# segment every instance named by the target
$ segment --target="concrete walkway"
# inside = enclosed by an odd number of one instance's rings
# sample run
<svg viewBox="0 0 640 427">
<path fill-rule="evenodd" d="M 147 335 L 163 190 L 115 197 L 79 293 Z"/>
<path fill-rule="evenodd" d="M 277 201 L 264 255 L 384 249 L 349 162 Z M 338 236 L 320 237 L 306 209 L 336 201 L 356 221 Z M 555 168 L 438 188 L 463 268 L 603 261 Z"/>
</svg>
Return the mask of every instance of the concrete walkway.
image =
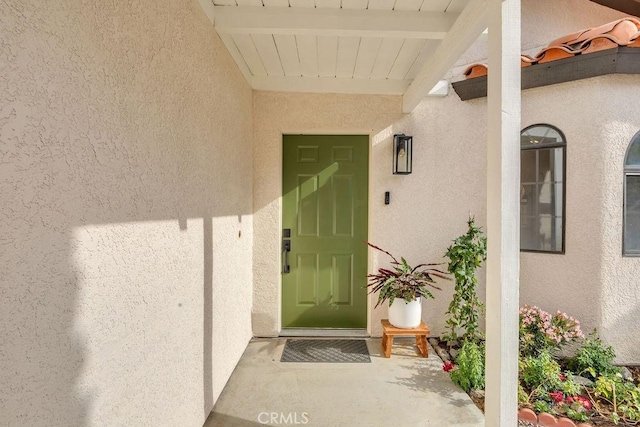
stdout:
<svg viewBox="0 0 640 427">
<path fill-rule="evenodd" d="M 271 339 L 255 339 L 251 341 L 205 424 L 206 427 L 221 426 L 298 425 L 329 427 L 384 426 L 397 427 L 423 426 L 446 427 L 469 427 L 484 426 L 483 415 L 464 392 L 451 382 L 447 374 L 442 371 L 442 362 L 430 347 L 428 360 L 418 356 L 413 339 L 396 338 L 390 360 L 382 356 L 380 339 L 366 339 L 372 363 L 329 364 L 317 363 L 279 363 L 285 342 L 284 338 Z"/>
</svg>

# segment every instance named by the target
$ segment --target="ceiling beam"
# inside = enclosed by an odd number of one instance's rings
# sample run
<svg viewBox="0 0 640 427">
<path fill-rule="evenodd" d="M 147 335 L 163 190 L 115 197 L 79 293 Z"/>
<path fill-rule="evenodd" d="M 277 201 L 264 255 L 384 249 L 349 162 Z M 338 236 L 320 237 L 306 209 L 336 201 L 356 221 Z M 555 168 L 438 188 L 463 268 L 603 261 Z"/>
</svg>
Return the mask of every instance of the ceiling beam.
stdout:
<svg viewBox="0 0 640 427">
<path fill-rule="evenodd" d="M 482 33 L 487 28 L 488 22 L 488 0 L 470 0 L 467 6 L 462 12 L 457 19 L 434 53 L 427 60 L 403 96 L 403 109 L 404 113 L 410 113 L 454 64 L 460 57 Z"/>
<path fill-rule="evenodd" d="M 458 17 L 457 13 L 418 12 L 373 10 L 367 9 L 363 10 L 318 8 L 239 7 L 215 6 L 215 27 L 218 33 L 243 34 L 316 35 L 331 36 L 388 37 L 431 39 L 443 39 Z"/>
<path fill-rule="evenodd" d="M 410 83 L 405 80 L 379 79 L 362 79 L 322 77 L 280 76 L 252 76 L 249 81 L 252 88 L 259 91 L 294 92 L 329 93 L 364 94 L 393 95 L 402 95 Z"/>
</svg>

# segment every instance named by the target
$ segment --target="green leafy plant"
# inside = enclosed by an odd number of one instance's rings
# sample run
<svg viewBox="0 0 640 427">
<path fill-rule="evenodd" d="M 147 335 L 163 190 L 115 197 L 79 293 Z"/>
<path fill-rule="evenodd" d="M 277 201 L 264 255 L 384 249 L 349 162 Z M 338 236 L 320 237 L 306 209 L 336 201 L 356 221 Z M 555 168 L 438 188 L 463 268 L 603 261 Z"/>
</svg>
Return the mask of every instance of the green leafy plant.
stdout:
<svg viewBox="0 0 640 427">
<path fill-rule="evenodd" d="M 579 321 L 559 311 L 553 315 L 535 306 L 524 305 L 520 310 L 519 341 L 520 352 L 521 356 L 530 356 L 539 354 L 545 351 L 552 352 L 569 342 L 573 341 L 584 336 L 581 330 Z"/>
<path fill-rule="evenodd" d="M 388 300 L 390 306 L 397 297 L 409 302 L 421 297 L 428 298 L 435 298 L 428 287 L 441 290 L 436 284 L 435 277 L 443 279 L 450 280 L 446 272 L 431 267 L 442 264 L 428 263 L 430 264 L 420 264 L 413 267 L 402 257 L 398 260 L 390 253 L 370 243 L 366 243 L 371 247 L 386 254 L 392 259 L 391 264 L 391 269 L 379 268 L 376 274 L 372 274 L 368 275 L 369 284 L 366 286 L 371 288 L 369 294 L 379 292 L 377 306 Z"/>
<path fill-rule="evenodd" d="M 476 276 L 476 271 L 486 259 L 487 253 L 487 240 L 480 227 L 475 227 L 475 220 L 471 217 L 468 221 L 468 231 L 454 240 L 452 245 L 448 248 L 445 256 L 449 258 L 448 271 L 454 276 L 455 286 L 453 298 L 446 313 L 448 317 L 446 324 L 450 331 L 442 338 L 452 342 L 459 338 L 458 331 L 462 331 L 461 336 L 463 340 L 478 340 L 483 337 L 479 329 L 479 317 L 484 307 L 477 294 L 478 280 Z"/>
<path fill-rule="evenodd" d="M 483 389 L 485 384 L 485 349 L 484 344 L 479 344 L 473 341 L 466 341 L 461 348 L 455 360 L 455 368 L 449 372 L 452 381 L 457 384 L 467 392 L 474 390 Z"/>
<path fill-rule="evenodd" d="M 552 408 L 551 403 L 544 400 L 538 400 L 533 403 L 533 410 L 537 413 L 545 412 L 554 414 L 555 412 Z"/>
<path fill-rule="evenodd" d="M 602 407 L 602 405 L 598 405 L 596 409 L 603 415 L 609 418 L 617 424 L 621 420 L 627 423 L 636 422 L 640 421 L 640 388 L 631 381 L 625 381 L 620 373 L 602 376 L 597 379 L 595 384 L 594 391 L 595 396 L 605 400 L 610 406 L 611 410 Z"/>
<path fill-rule="evenodd" d="M 573 358 L 569 360 L 569 365 L 573 371 L 590 379 L 595 380 L 599 377 L 614 374 L 620 372 L 620 368 L 613 365 L 616 355 L 614 349 L 610 346 L 604 344 L 597 336 L 595 329 L 586 339 Z"/>
<path fill-rule="evenodd" d="M 520 377 L 524 385 L 532 391 L 531 395 L 540 395 L 544 392 L 559 390 L 562 386 L 562 378 L 560 365 L 553 358 L 548 351 L 542 351 L 539 355 L 533 356 L 529 356 L 521 360 L 519 365 L 520 371 Z"/>
</svg>

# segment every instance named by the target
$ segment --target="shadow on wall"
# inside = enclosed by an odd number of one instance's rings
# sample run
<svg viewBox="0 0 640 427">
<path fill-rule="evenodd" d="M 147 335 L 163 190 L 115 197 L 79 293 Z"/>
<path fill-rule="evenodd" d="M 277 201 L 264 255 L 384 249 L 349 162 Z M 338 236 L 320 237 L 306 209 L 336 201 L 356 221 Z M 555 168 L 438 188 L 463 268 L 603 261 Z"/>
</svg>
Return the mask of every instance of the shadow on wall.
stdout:
<svg viewBox="0 0 640 427">
<path fill-rule="evenodd" d="M 148 423 L 153 419 L 171 422 L 185 414 L 204 421 L 219 391 L 215 385 L 214 313 L 221 311 L 213 287 L 239 288 L 251 273 L 223 278 L 224 284 L 216 283 L 229 266 L 213 261 L 219 241 L 231 260 L 251 255 L 251 249 L 240 239 L 238 217 L 252 214 L 251 147 L 226 142 L 232 134 L 237 141 L 251 141 L 251 130 L 242 127 L 251 120 L 251 93 L 240 76 L 229 75 L 225 62 L 231 64 L 198 5 L 173 5 L 162 11 L 149 0 L 122 12 L 87 5 L 73 10 L 63 4 L 32 1 L 13 6 L 0 5 L 0 26 L 10 48 L 0 78 L 0 362 L 0 410 L 2 421 L 19 425 L 88 425 L 97 419 L 114 424 Z M 244 320 L 226 329 L 250 329 L 249 306 Z M 213 44 L 214 49 L 202 49 L 201 39 Z"/>
</svg>

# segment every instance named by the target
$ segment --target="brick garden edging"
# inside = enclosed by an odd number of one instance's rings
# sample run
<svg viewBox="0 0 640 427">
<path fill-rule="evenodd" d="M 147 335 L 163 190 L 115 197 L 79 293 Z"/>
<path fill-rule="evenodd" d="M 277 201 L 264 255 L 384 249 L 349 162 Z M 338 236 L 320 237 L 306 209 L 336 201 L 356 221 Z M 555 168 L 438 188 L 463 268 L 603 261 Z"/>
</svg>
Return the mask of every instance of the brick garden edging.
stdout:
<svg viewBox="0 0 640 427">
<path fill-rule="evenodd" d="M 529 422 L 540 427 L 593 427 L 591 424 L 581 423 L 577 425 L 571 420 L 567 418 L 563 418 L 557 419 L 552 415 L 548 413 L 541 413 L 537 415 L 530 409 L 524 408 L 519 410 L 518 415 L 518 419 L 520 420 Z"/>
</svg>

